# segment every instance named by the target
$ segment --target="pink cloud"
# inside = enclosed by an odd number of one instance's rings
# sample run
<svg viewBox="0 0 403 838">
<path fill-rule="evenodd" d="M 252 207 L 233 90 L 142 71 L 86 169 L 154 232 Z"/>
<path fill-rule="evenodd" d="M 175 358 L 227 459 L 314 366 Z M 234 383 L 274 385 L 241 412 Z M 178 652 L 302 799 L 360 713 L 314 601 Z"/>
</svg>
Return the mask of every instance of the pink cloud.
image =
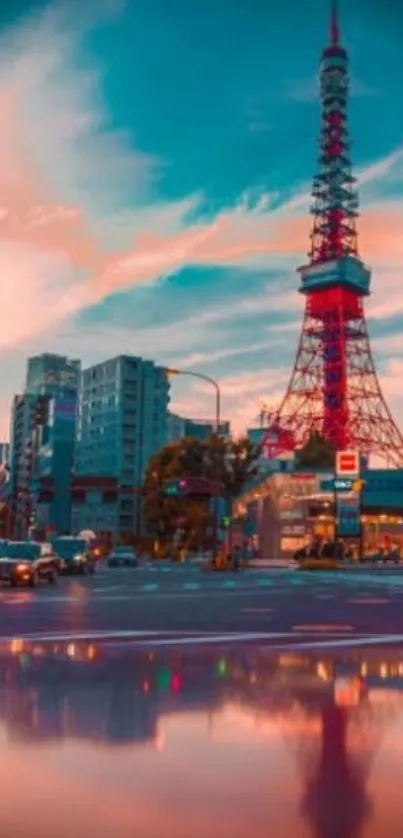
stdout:
<svg viewBox="0 0 403 838">
<path fill-rule="evenodd" d="M 0 334 L 0 351 L 5 351 L 43 335 L 55 335 L 60 323 L 111 293 L 164 277 L 187 265 L 232 265 L 289 270 L 292 282 L 297 265 L 305 262 L 310 224 L 307 194 L 297 194 L 279 209 L 273 209 L 271 196 L 264 195 L 252 208 L 246 196 L 235 208 L 222 212 L 206 223 L 190 223 L 202 198 L 194 195 L 172 203 L 152 203 L 149 198 L 156 181 L 157 163 L 130 146 L 121 136 L 107 129 L 95 73 L 77 69 L 73 33 L 61 34 L 60 23 L 54 16 L 7 37 L 0 62 L 0 258 L 0 305 L 10 316 L 4 317 Z M 364 260 L 374 264 L 374 294 L 367 309 L 372 316 L 385 317 L 403 310 L 401 271 L 403 261 L 402 228 L 402 206 L 393 202 L 367 208 L 359 222 L 361 249 Z M 218 306 L 177 332 L 185 337 L 190 360 L 204 362 L 206 354 L 198 352 L 195 343 L 206 328 L 219 324 L 222 319 L 297 308 L 302 303 L 296 293 L 276 288 L 258 299 L 246 297 L 233 307 Z M 254 401 L 280 397 L 285 382 L 270 369 L 223 382 L 227 414 L 233 411 L 236 426 L 248 423 L 257 412 Z M 364 185 L 391 175 L 402 156 L 402 149 L 364 169 L 359 178 Z M 114 202 L 128 182 L 132 185 L 134 210 L 116 211 Z M 174 354 L 178 348 L 167 326 L 164 345 Z M 157 354 L 158 336 L 152 333 L 144 351 Z M 123 348 L 121 329 L 109 343 Z M 79 338 L 73 327 L 68 334 L 71 349 Z M 226 354 L 232 350 L 216 350 L 217 362 Z M 108 336 L 101 342 L 108 354 Z M 127 347 L 131 346 L 131 335 L 126 335 Z M 95 333 L 91 345 L 100 340 Z"/>
<path fill-rule="evenodd" d="M 59 21 L 55 16 L 46 18 L 34 29 L 27 27 L 9 39 L 0 73 L 0 116 L 2 124 L 0 143 L 0 267 L 4 280 L 1 292 L 2 304 L 15 313 L 1 335 L 0 350 L 20 343 L 114 292 L 169 275 L 184 266 L 202 264 L 280 266 L 293 269 L 305 255 L 310 223 L 305 211 L 306 195 L 295 197 L 277 211 L 270 207 L 270 196 L 263 196 L 252 209 L 247 199 L 208 222 L 189 224 L 188 211 L 196 209 L 200 199 L 196 196 L 178 202 L 162 204 L 139 201 L 155 178 L 154 162 L 128 145 L 121 136 L 107 130 L 93 74 L 76 69 L 74 39 L 61 34 Z M 370 253 L 380 253 L 391 244 L 391 224 L 375 214 L 367 217 L 362 240 L 368 239 Z M 107 216 L 108 190 L 121 185 L 132 176 L 137 209 Z M 394 253 L 398 220 L 393 216 Z M 373 177 L 379 177 L 379 165 L 374 167 Z M 79 143 L 85 138 L 86 153 Z"/>
</svg>

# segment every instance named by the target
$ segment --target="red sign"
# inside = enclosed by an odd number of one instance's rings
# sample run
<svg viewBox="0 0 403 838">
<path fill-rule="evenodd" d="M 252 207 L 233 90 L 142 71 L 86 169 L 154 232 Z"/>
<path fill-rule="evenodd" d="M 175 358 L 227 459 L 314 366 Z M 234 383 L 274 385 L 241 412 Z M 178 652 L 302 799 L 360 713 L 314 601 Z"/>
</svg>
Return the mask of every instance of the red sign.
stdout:
<svg viewBox="0 0 403 838">
<path fill-rule="evenodd" d="M 360 471 L 360 459 L 359 452 L 348 450 L 346 451 L 341 451 L 336 453 L 336 472 L 337 476 L 358 476 Z"/>
</svg>

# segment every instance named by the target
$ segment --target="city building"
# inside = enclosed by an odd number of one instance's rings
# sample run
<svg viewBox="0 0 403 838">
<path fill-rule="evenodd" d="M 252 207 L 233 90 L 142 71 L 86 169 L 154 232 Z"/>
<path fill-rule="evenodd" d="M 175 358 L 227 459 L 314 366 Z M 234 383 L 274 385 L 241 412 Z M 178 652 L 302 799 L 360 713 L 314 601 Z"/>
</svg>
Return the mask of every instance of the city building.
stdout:
<svg viewBox="0 0 403 838">
<path fill-rule="evenodd" d="M 83 371 L 80 394 L 72 501 L 72 527 L 74 532 L 86 529 L 93 530 L 107 541 L 130 537 L 141 532 L 141 500 L 139 492 L 149 460 L 167 441 L 167 419 L 169 396 L 169 383 L 164 369 L 142 358 L 123 355 L 106 361 Z"/>
<path fill-rule="evenodd" d="M 31 529 L 41 534 L 51 532 L 62 534 L 70 531 L 71 519 L 71 482 L 76 428 L 77 398 L 80 375 L 80 362 L 75 359 L 71 360 L 63 356 L 46 353 L 28 360 L 24 394 L 14 396 L 12 409 L 10 454 L 11 532 L 15 537 L 24 538 Z"/>
<path fill-rule="evenodd" d="M 248 428 L 246 432 L 246 436 L 253 445 L 259 446 L 262 442 L 264 438 L 267 430 L 263 427 L 254 427 L 252 428 Z"/>
<path fill-rule="evenodd" d="M 9 462 L 10 445 L 6 442 L 2 442 L 1 444 L 0 442 L 0 465 L 4 465 L 4 464 Z"/>
<path fill-rule="evenodd" d="M 46 395 L 51 398 L 63 401 L 69 396 L 76 399 L 80 379 L 81 363 L 79 359 L 71 359 L 57 354 L 43 353 L 43 354 L 29 358 L 27 362 L 26 376 L 24 392 L 28 394 L 39 395 Z"/>
<path fill-rule="evenodd" d="M 189 438 L 202 440 L 206 439 L 212 434 L 216 432 L 216 422 L 212 420 L 192 419 L 171 413 L 169 413 L 167 427 L 167 442 L 176 442 L 184 438 Z M 230 423 L 227 421 L 220 421 L 219 432 L 221 436 L 230 437 Z"/>
</svg>

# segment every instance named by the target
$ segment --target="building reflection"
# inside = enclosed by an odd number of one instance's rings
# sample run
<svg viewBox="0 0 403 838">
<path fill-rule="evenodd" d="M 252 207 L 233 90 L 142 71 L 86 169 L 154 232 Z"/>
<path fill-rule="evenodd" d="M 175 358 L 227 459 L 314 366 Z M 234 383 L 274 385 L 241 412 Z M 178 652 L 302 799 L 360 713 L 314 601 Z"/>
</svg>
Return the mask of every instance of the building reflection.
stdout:
<svg viewBox="0 0 403 838">
<path fill-rule="evenodd" d="M 136 744 L 162 747 L 161 720 L 171 714 L 205 712 L 208 726 L 228 704 L 236 710 L 235 719 L 249 717 L 257 724 L 268 720 L 276 726 L 297 763 L 304 786 L 301 810 L 314 838 L 358 838 L 371 812 L 371 802 L 366 791 L 369 771 L 386 726 L 395 715 L 403 712 L 403 656 L 354 653 L 328 658 L 284 654 L 276 655 L 259 649 L 246 653 L 228 651 L 225 655 L 206 652 L 136 653 L 119 650 L 104 657 L 103 649 L 90 644 L 60 644 L 51 648 L 14 641 L 8 650 L 0 655 L 0 722 L 14 741 L 39 744 L 60 739 L 87 740 L 110 748 Z"/>
</svg>

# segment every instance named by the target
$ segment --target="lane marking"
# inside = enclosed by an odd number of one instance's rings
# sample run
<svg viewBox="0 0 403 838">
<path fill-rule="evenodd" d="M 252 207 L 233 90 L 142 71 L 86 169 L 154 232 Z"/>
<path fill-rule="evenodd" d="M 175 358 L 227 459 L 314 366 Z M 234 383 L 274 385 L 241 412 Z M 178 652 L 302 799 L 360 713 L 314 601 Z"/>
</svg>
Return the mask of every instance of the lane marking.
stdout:
<svg viewBox="0 0 403 838">
<path fill-rule="evenodd" d="M 271 579 L 263 578 L 262 579 L 258 579 L 257 582 L 258 586 L 262 587 L 267 586 L 267 587 L 273 585 L 273 581 Z"/>
<path fill-rule="evenodd" d="M 225 580 L 221 583 L 221 587 L 223 588 L 232 589 L 238 587 L 237 582 L 236 582 L 233 580 Z"/>
<path fill-rule="evenodd" d="M 346 603 L 352 604 L 367 605 L 388 604 L 392 601 L 390 599 L 378 598 L 367 598 L 361 597 L 363 598 L 350 599 L 346 600 Z"/>
<path fill-rule="evenodd" d="M 337 625 L 339 624 L 325 625 L 321 624 L 303 625 L 297 624 L 292 627 L 292 631 L 303 632 L 345 632 L 354 631 L 354 627 L 347 625 Z"/>
<path fill-rule="evenodd" d="M 202 588 L 200 587 L 202 587 L 200 583 L 190 582 L 182 584 L 182 588 L 185 590 L 197 590 Z"/>
<path fill-rule="evenodd" d="M 192 645 L 221 644 L 231 642 L 248 642 L 256 640 L 268 640 L 286 638 L 290 637 L 290 633 L 269 633 L 226 633 L 214 635 L 196 636 L 182 636 L 166 638 L 160 635 L 157 639 L 144 640 L 138 638 L 139 645 L 143 646 L 156 645 L 160 646 L 177 645 Z"/>
<path fill-rule="evenodd" d="M 167 632 L 148 630 L 133 630 L 119 631 L 105 630 L 93 631 L 89 630 L 88 632 L 35 633 L 20 633 L 12 635 L 0 636 L 0 644 L 11 642 L 12 640 L 19 639 L 26 641 L 39 642 L 45 642 L 99 640 L 114 638 L 119 639 L 147 637 L 153 636 L 157 637 Z M 173 636 L 176 633 L 172 632 Z"/>
<path fill-rule="evenodd" d="M 157 583 L 146 583 L 148 584 L 143 584 L 141 587 L 141 591 L 148 592 L 156 591 L 159 590 L 159 584 Z"/>
<path fill-rule="evenodd" d="M 165 645 L 180 642 L 184 644 L 199 643 L 216 643 L 228 641 L 241 642 L 239 641 L 277 639 L 292 637 L 289 632 L 264 632 L 252 633 L 248 632 L 236 633 L 226 632 L 218 634 L 211 632 L 194 631 L 190 630 L 180 631 L 154 630 L 106 630 L 92 631 L 86 632 L 32 633 L 20 633 L 12 635 L 0 636 L 0 644 L 5 644 L 17 639 L 29 642 L 53 642 L 97 640 L 137 640 L 148 645 L 157 643 Z"/>
</svg>

